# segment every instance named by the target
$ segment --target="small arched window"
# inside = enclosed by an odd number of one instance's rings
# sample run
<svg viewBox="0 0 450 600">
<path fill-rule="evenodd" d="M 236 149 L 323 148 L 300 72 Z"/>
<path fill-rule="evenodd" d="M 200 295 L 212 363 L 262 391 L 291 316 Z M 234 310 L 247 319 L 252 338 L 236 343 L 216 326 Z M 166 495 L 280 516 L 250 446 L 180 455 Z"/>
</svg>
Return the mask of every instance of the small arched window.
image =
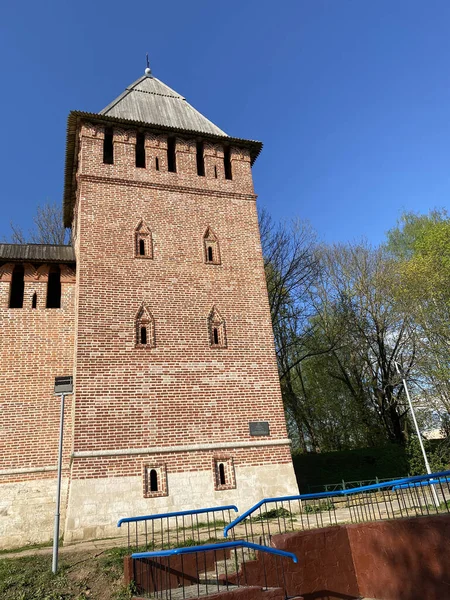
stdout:
<svg viewBox="0 0 450 600">
<path fill-rule="evenodd" d="M 153 317 L 145 304 L 143 303 L 136 316 L 136 346 L 141 348 L 148 347 L 154 347 L 155 343 L 154 328 L 154 321 Z"/>
<path fill-rule="evenodd" d="M 152 464 L 150 465 L 144 465 L 144 497 L 148 498 L 155 497 L 168 496 L 167 478 L 166 467 L 163 465 Z"/>
<path fill-rule="evenodd" d="M 215 490 L 226 490 L 236 488 L 236 480 L 233 461 L 232 457 L 219 457 L 214 459 L 214 468 Z"/>
<path fill-rule="evenodd" d="M 225 322 L 215 306 L 212 309 L 208 318 L 208 322 L 209 336 L 210 346 L 214 348 L 225 348 L 227 344 L 226 339 Z"/>
<path fill-rule="evenodd" d="M 10 295 L 9 308 L 23 308 L 24 292 L 24 269 L 23 265 L 16 265 L 13 270 L 11 282 L 10 287 Z"/>
<path fill-rule="evenodd" d="M 203 237 L 204 252 L 205 260 L 206 264 L 221 264 L 220 255 L 220 251 L 218 239 L 214 232 L 208 227 Z"/>
<path fill-rule="evenodd" d="M 157 492 L 158 490 L 158 477 L 157 472 L 155 469 L 151 469 L 150 474 L 150 492 Z"/>
<path fill-rule="evenodd" d="M 36 309 L 37 307 L 37 294 L 35 291 L 32 297 L 32 309 Z"/>
<path fill-rule="evenodd" d="M 146 258 L 153 259 L 153 250 L 152 235 L 151 231 L 148 227 L 142 219 L 135 230 L 135 257 L 142 258 Z"/>
</svg>

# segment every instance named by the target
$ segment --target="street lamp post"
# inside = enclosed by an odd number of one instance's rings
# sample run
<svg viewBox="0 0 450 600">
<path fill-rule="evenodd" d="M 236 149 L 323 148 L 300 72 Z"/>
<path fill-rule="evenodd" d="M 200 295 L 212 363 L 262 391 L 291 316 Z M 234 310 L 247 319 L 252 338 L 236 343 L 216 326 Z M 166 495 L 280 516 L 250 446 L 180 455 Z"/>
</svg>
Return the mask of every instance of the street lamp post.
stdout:
<svg viewBox="0 0 450 600">
<path fill-rule="evenodd" d="M 72 376 L 66 376 L 62 377 L 55 377 L 54 395 L 61 396 L 60 430 L 59 435 L 59 450 L 58 455 L 57 478 L 56 503 L 54 527 L 53 551 L 52 564 L 52 572 L 56 574 L 58 567 L 59 532 L 60 518 L 60 504 L 61 488 L 62 466 L 63 437 L 65 396 L 72 393 L 73 393 L 73 380 Z"/>
<path fill-rule="evenodd" d="M 397 372 L 402 379 L 403 385 L 404 386 L 412 417 L 416 431 L 423 456 L 427 473 L 432 475 L 432 473 L 423 443 L 421 433 L 417 421 L 414 410 L 409 393 L 404 374 L 399 365 L 395 360 L 394 362 Z M 436 491 L 434 486 L 430 480 L 430 485 L 435 505 L 437 507 L 439 506 L 439 502 Z"/>
</svg>

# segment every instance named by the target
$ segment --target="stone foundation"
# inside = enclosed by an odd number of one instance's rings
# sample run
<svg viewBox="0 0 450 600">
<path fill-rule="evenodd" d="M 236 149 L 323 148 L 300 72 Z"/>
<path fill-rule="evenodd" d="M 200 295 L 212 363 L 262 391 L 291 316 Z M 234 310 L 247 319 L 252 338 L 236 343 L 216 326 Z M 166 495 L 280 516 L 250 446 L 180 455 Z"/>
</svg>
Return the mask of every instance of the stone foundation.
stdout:
<svg viewBox="0 0 450 600">
<path fill-rule="evenodd" d="M 13 548 L 33 544 L 47 542 L 53 538 L 54 517 L 56 502 L 56 469 L 54 478 L 1 484 L 0 489 L 0 549 Z M 68 487 L 68 478 L 62 479 L 61 496 L 61 535 L 65 517 L 65 510 Z"/>
<path fill-rule="evenodd" d="M 81 540 L 118 536 L 126 533 L 117 528 L 117 521 L 124 517 L 153 514 L 235 504 L 241 513 L 263 498 L 268 497 L 297 494 L 298 490 L 292 463 L 279 465 L 247 466 L 236 467 L 236 488 L 218 491 L 214 489 L 213 477 L 210 471 L 196 471 L 167 474 L 168 496 L 144 499 L 142 489 L 142 477 L 116 477 L 97 479 L 84 479 L 72 480 L 70 489 L 67 516 L 64 534 L 64 542 L 69 543 Z"/>
</svg>

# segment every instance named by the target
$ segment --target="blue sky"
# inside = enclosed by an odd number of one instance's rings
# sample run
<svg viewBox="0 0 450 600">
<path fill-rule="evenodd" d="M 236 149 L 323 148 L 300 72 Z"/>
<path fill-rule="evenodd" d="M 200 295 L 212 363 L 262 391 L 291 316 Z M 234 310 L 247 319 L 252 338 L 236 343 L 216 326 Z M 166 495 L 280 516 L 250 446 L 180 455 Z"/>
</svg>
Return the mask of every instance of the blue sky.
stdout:
<svg viewBox="0 0 450 600">
<path fill-rule="evenodd" d="M 450 2 L 443 0 L 233 0 L 222 2 L 203 0 L 160 2 L 97 0 L 1 2 L 0 27 L 2 141 L 0 145 L 1 203 L 0 238 L 8 233 L 11 220 L 28 229 L 37 204 L 47 201 L 62 201 L 66 120 L 70 109 L 98 112 L 142 74 L 145 67 L 145 52 L 149 52 L 154 74 L 187 98 L 191 104 L 231 135 L 262 140 L 265 147 L 253 170 L 259 201 L 277 219 L 303 218 L 310 221 L 323 241 L 351 241 L 363 236 L 378 244 L 404 209 L 421 212 L 450 205 Z"/>
</svg>

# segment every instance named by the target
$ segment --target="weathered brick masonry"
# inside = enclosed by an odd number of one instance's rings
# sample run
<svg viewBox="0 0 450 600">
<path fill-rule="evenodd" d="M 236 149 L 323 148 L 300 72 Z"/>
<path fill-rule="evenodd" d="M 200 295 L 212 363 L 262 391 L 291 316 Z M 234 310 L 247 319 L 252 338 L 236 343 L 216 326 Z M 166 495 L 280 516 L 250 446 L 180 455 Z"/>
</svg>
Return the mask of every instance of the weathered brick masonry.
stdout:
<svg viewBox="0 0 450 600">
<path fill-rule="evenodd" d="M 150 75 L 130 86 L 125 108 L 116 116 L 124 101 L 120 97 L 99 115 L 72 112 L 69 123 L 65 202 L 65 223 L 72 224 L 76 263 L 76 286 L 63 282 L 62 309 L 29 309 L 27 281 L 24 309 L 8 309 L 8 276 L 0 281 L 2 348 L 2 435 L 4 470 L 56 466 L 59 403 L 52 395 L 54 375 L 74 373 L 75 393 L 67 410 L 64 464 L 70 471 L 64 532 L 66 540 L 115 534 L 116 519 L 127 515 L 234 502 L 242 509 L 266 495 L 292 493 L 296 490 L 279 387 L 251 171 L 259 144 L 230 138 L 196 112 L 195 127 L 180 126 L 177 117 L 191 119 L 192 106 Z M 250 436 L 249 422 L 268 422 L 270 435 Z M 141 110 L 155 111 L 145 121 L 136 118 L 133 103 L 147 103 Z M 145 149 L 145 167 L 136 167 L 136 147 L 141 143 Z M 171 113 L 162 120 L 157 112 L 160 102 L 167 102 Z M 23 483 L 31 474 L 1 475 Z M 42 481 L 56 471 L 36 472 L 31 475 Z M 105 148 L 112 133 L 112 157 L 105 159 Z M 50 530 L 40 537 L 50 538 Z"/>
</svg>

